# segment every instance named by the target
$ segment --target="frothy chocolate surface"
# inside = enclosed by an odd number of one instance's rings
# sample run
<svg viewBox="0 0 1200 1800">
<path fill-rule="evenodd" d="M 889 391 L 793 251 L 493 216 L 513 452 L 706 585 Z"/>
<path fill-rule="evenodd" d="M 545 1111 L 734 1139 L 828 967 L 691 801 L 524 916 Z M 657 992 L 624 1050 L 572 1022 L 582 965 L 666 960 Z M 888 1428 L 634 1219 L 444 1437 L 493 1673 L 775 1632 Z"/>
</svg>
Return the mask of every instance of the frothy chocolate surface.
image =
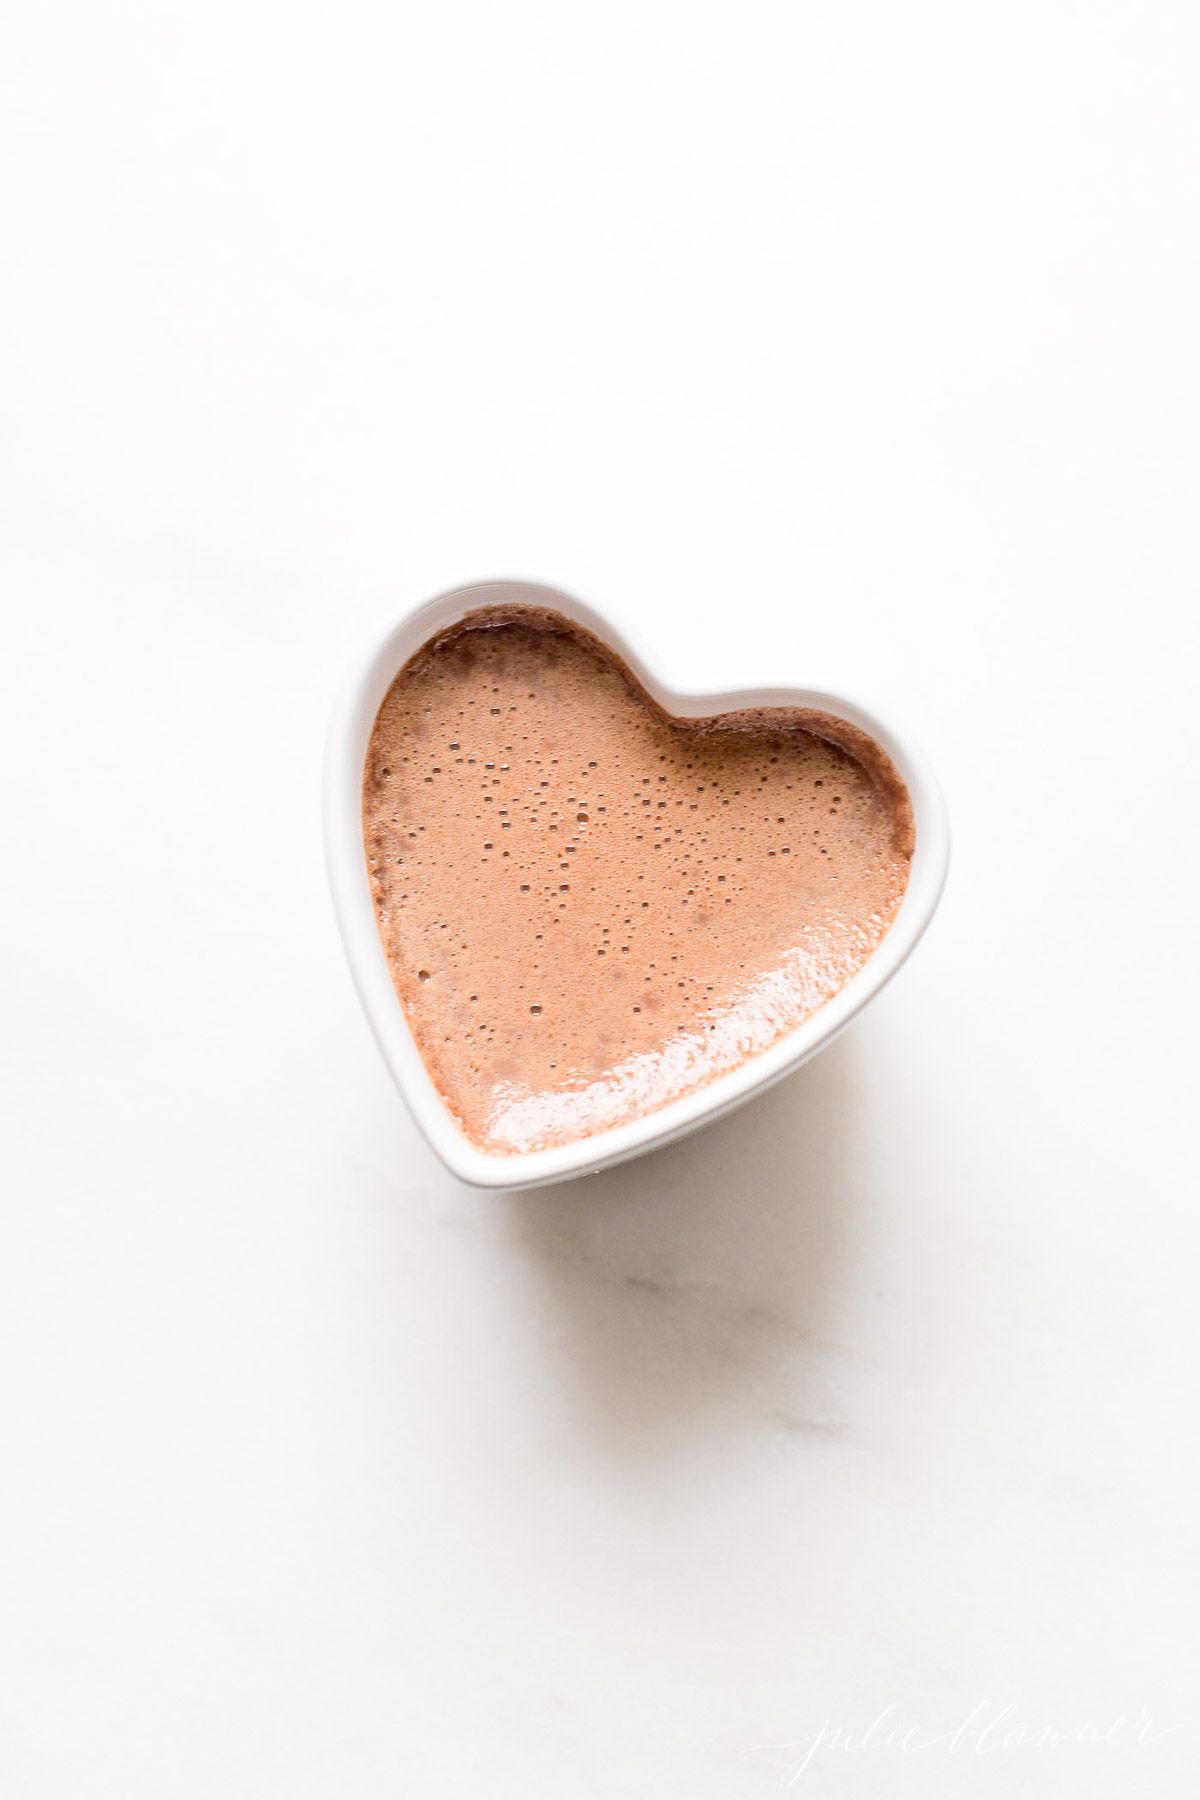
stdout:
<svg viewBox="0 0 1200 1800">
<path fill-rule="evenodd" d="M 552 613 L 510 607 L 477 613 L 421 649 L 398 674 L 373 725 L 364 774 L 364 840 L 379 928 L 396 988 L 431 1076 L 469 1138 L 489 1152 L 517 1152 L 563 1143 L 643 1115 L 737 1066 L 807 1018 L 864 964 L 891 925 L 907 883 L 914 834 L 908 794 L 883 750 L 851 727 L 820 714 L 772 709 L 683 723 L 664 715 L 615 656 L 590 635 Z"/>
</svg>

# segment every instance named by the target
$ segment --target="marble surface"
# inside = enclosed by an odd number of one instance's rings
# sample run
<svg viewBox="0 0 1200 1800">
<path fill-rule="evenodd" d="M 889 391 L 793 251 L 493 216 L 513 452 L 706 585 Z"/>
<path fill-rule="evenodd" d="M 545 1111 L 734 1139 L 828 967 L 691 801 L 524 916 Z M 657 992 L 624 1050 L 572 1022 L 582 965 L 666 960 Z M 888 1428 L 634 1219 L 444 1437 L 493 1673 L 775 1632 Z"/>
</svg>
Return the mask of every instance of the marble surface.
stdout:
<svg viewBox="0 0 1200 1800">
<path fill-rule="evenodd" d="M 1198 356 L 1196 19 L 1175 6 L 775 9 L 210 6 L 190 13 L 127 3 L 28 9 L 5 29 L 2 504 L 5 1128 L 0 1144 L 0 1781 L 11 1800 L 459 1797 L 1044 1796 L 1183 1795 L 1196 1774 L 1195 833 Z M 904 714 L 943 775 L 956 836 L 945 906 L 911 963 L 858 1026 L 781 1088 L 682 1145 L 569 1188 L 496 1198 L 457 1187 L 425 1150 L 391 1090 L 349 988 L 324 887 L 317 814 L 322 733 L 341 659 L 393 609 L 457 579 L 537 574 L 623 608 L 678 685 L 827 678 Z"/>
</svg>

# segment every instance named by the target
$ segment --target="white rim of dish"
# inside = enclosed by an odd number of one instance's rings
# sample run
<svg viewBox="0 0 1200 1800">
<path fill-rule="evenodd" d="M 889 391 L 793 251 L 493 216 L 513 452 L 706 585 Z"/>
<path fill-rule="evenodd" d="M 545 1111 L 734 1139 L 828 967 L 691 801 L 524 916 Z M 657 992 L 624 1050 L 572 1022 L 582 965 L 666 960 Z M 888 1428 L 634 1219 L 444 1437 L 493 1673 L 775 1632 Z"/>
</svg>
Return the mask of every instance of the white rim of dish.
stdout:
<svg viewBox="0 0 1200 1800">
<path fill-rule="evenodd" d="M 335 705 L 328 736 L 323 785 L 325 853 L 333 903 L 354 983 L 386 1064 L 417 1125 L 436 1154 L 458 1179 L 487 1190 L 534 1187 L 597 1171 L 665 1144 L 718 1118 L 775 1083 L 829 1044 L 886 985 L 915 947 L 937 909 L 949 861 L 949 827 L 941 792 L 928 760 L 913 739 L 871 709 L 834 692 L 800 686 L 772 686 L 702 694 L 679 692 L 663 682 L 610 617 L 562 590 L 529 580 L 495 579 L 458 586 L 410 609 L 360 656 Z M 371 899 L 362 836 L 362 779 L 368 740 L 380 705 L 398 670 L 429 638 L 477 608 L 513 604 L 548 607 L 593 632 L 621 658 L 653 698 L 669 712 L 684 719 L 756 707 L 806 707 L 826 712 L 867 732 L 890 755 L 909 791 L 914 812 L 915 846 L 908 886 L 892 927 L 862 969 L 806 1021 L 732 1071 L 634 1121 L 552 1148 L 515 1154 L 488 1153 L 471 1142 L 461 1130 L 426 1069 L 391 979 Z"/>
</svg>

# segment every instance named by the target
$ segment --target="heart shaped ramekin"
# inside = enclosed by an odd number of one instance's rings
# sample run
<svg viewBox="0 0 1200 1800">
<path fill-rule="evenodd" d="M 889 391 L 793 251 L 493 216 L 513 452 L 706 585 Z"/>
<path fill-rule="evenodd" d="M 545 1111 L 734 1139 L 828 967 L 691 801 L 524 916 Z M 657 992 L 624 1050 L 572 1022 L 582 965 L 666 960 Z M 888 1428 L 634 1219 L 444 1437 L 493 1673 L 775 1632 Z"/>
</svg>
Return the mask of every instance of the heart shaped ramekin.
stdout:
<svg viewBox="0 0 1200 1800">
<path fill-rule="evenodd" d="M 948 823 L 938 784 L 923 754 L 910 739 L 866 708 L 827 691 L 780 686 L 699 695 L 674 692 L 657 679 L 622 632 L 592 608 L 561 590 L 526 581 L 496 580 L 457 587 L 410 611 L 362 658 L 335 707 L 329 734 L 324 779 L 325 849 L 334 905 L 352 976 L 385 1061 L 419 1128 L 450 1171 L 467 1184 L 494 1189 L 533 1187 L 592 1172 L 667 1143 L 721 1116 L 773 1084 L 830 1043 L 894 975 L 919 940 L 935 910 L 945 881 L 949 850 Z M 560 1146 L 519 1154 L 492 1154 L 479 1149 L 461 1131 L 427 1072 L 394 988 L 376 924 L 363 845 L 362 780 L 368 742 L 379 706 L 401 666 L 429 638 L 473 610 L 505 603 L 551 608 L 590 630 L 612 648 L 657 702 L 681 719 L 756 707 L 811 707 L 862 728 L 887 751 L 909 789 L 915 819 L 915 847 L 908 887 L 891 929 L 862 969 L 812 1016 L 767 1049 L 728 1073 L 639 1119 Z"/>
</svg>

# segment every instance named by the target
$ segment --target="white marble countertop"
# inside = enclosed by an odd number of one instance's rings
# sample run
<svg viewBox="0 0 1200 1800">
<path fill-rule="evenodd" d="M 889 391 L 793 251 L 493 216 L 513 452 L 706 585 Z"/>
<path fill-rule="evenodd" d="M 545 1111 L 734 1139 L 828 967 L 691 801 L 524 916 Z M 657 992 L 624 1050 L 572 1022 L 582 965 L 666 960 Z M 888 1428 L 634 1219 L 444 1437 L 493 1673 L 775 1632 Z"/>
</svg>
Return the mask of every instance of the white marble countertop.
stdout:
<svg viewBox="0 0 1200 1800">
<path fill-rule="evenodd" d="M 1196 21 L 1172 6 L 786 9 L 331 8 L 68 5 L 16 20 L 6 64 L 2 512 L 5 1111 L 0 1210 L 0 1782 L 7 1800 L 395 1800 L 396 1795 L 741 1800 L 787 1790 L 841 1797 L 1182 1796 L 1196 1775 L 1195 830 L 1198 352 Z M 909 967 L 846 1038 L 771 1095 L 677 1147 L 571 1188 L 498 1198 L 458 1187 L 431 1158 L 393 1094 L 350 991 L 323 883 L 316 795 L 324 724 L 341 659 L 388 611 L 458 579 L 538 575 L 619 606 L 679 685 L 828 678 L 909 720 L 944 779 L 956 840 L 945 906 Z"/>
</svg>

